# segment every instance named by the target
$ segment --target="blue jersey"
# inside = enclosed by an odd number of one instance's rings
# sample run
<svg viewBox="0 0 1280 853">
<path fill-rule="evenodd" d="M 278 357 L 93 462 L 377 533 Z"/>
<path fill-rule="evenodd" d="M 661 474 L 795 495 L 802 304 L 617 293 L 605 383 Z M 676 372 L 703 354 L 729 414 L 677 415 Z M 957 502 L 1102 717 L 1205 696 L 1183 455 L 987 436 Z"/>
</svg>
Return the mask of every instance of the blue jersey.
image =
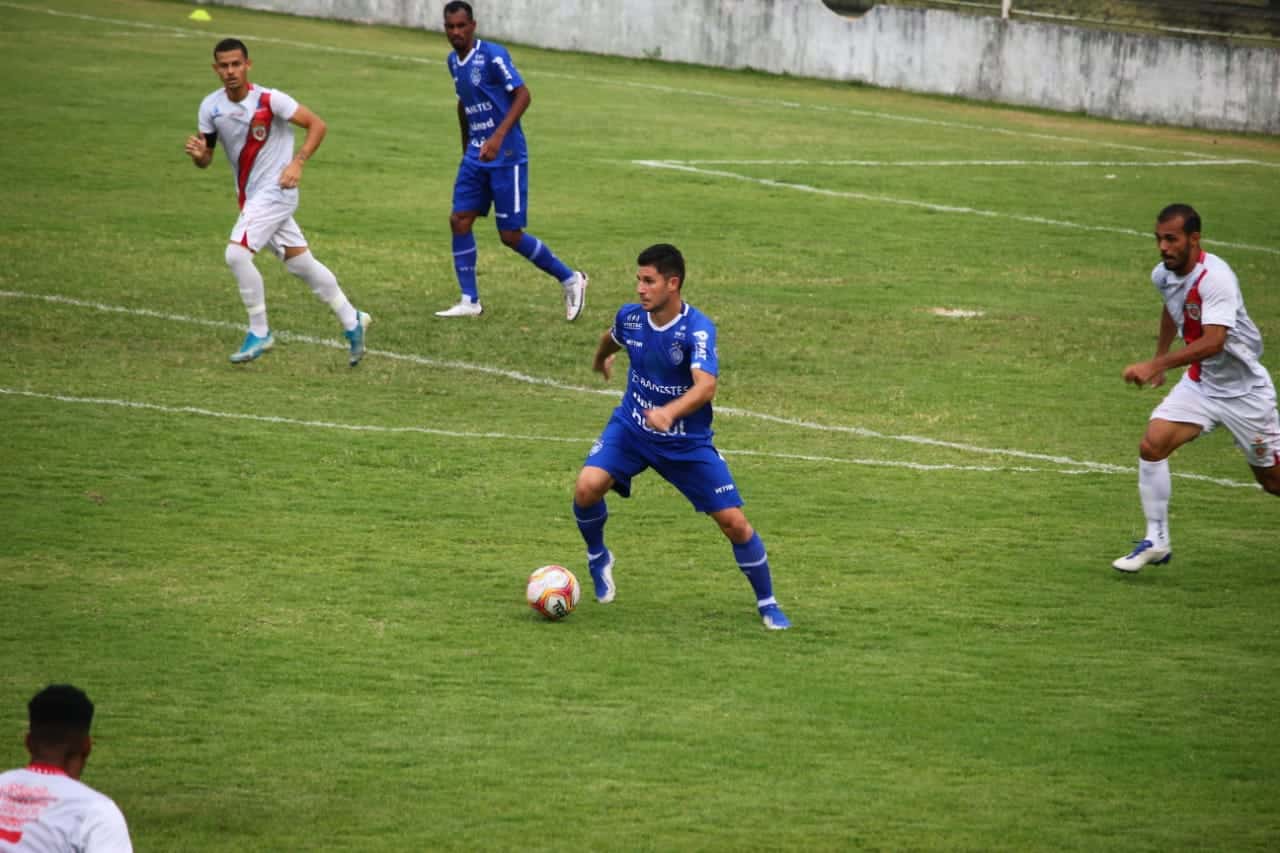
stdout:
<svg viewBox="0 0 1280 853">
<path fill-rule="evenodd" d="M 688 438 L 708 441 L 712 434 L 712 407 L 710 403 L 674 423 L 669 433 L 658 432 L 647 425 L 642 410 L 665 405 L 688 391 L 693 385 L 692 368 L 718 376 L 715 325 L 707 316 L 686 302 L 676 317 L 664 327 L 655 327 L 649 315 L 640 304 L 626 304 L 617 312 L 611 332 L 614 341 L 626 349 L 630 360 L 627 389 L 613 416 L 648 438 L 668 441 Z"/>
<path fill-rule="evenodd" d="M 460 59 L 455 51 L 448 55 L 448 67 L 467 121 L 469 140 L 464 157 L 479 165 L 489 167 L 509 166 L 528 162 L 526 143 L 519 121 L 514 124 L 505 138 L 500 155 L 490 162 L 479 160 L 480 147 L 506 117 L 514 100 L 513 92 L 524 84 L 507 50 L 498 44 L 477 39 L 467 57 Z"/>
</svg>

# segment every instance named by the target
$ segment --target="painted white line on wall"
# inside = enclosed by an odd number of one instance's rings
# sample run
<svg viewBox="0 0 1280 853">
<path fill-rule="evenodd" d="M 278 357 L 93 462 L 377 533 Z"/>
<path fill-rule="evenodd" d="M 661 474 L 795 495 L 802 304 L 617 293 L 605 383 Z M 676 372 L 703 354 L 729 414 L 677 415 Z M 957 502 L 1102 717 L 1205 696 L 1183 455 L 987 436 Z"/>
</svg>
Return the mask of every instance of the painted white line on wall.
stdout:
<svg viewBox="0 0 1280 853">
<path fill-rule="evenodd" d="M 1008 213 L 971 207 L 939 204 L 911 199 L 845 190 L 837 190 L 752 176 L 718 169 L 706 169 L 665 160 L 633 160 L 633 164 L 648 168 L 672 170 L 757 184 L 764 186 L 838 198 L 843 198 L 916 208 L 939 212 L 999 219 L 1006 219 L 1033 224 L 1139 237 L 1150 241 L 1151 233 L 1111 226 L 1091 225 L 1022 214 Z M 1280 255 L 1280 249 L 1264 246 L 1215 240 L 1203 239 L 1201 243 Z"/>
<path fill-rule="evenodd" d="M 1068 457 L 1002 448 L 993 448 L 906 434 L 889 434 L 862 427 L 827 424 L 718 405 L 715 410 L 720 414 L 743 417 L 815 432 L 851 435 L 868 439 L 907 443 L 971 453 L 1037 461 L 1077 469 L 1082 472 L 1133 475 L 1133 469 L 1119 465 L 1081 460 Z M 476 372 L 520 382 L 572 392 L 619 398 L 622 394 L 619 389 L 590 388 L 493 366 L 384 350 L 369 349 L 370 356 L 413 363 L 431 367 Z M 110 305 L 63 296 L 0 290 L 0 298 L 30 299 L 106 312 L 241 331 L 244 324 L 189 317 L 182 315 Z M 348 345 L 338 341 L 277 330 L 276 336 L 283 341 L 304 343 L 342 350 Z M 1174 473 L 1175 476 L 1227 485 L 1244 486 L 1249 484 L 1186 473 Z"/>
<path fill-rule="evenodd" d="M 462 431 L 416 426 L 396 427 L 380 425 L 346 423 L 214 410 L 193 406 L 173 406 L 130 400 L 47 393 L 0 387 L 0 395 L 52 401 L 59 403 L 121 408 L 165 414 L 251 422 L 272 425 L 390 435 L 415 434 L 472 440 L 538 442 L 575 444 L 587 447 L 595 439 L 482 431 Z M 927 464 L 898 460 L 852 458 L 720 448 L 725 455 L 758 457 L 810 463 L 835 464 L 906 469 L 923 472 L 1031 473 L 1069 475 L 1109 473 L 1094 470 L 1053 470 L 1022 466 L 957 465 L 946 463 Z M 1251 484 L 1194 475 L 1188 477 L 1230 487 L 1247 487 Z M 1125 469 L 1110 474 L 1133 474 Z"/>
<path fill-rule="evenodd" d="M 1170 150 L 1140 145 L 1102 141 L 1088 138 L 1035 132 L 880 111 L 774 99 L 747 97 L 709 91 L 638 82 L 633 80 L 587 77 L 535 68 L 531 69 L 536 76 L 573 81 L 578 84 L 627 88 L 749 105 L 840 114 L 979 132 L 1045 141 L 1070 143 L 1119 150 L 1168 154 Z M 241 34 L 255 41 L 343 55 L 371 57 L 422 65 L 443 66 L 445 49 L 438 56 L 426 57 L 342 47 L 261 35 Z M 61 11 L 0 0 L 0 7 L 33 13 L 168 32 L 181 37 L 198 36 L 208 38 L 210 33 L 204 29 L 158 25 L 145 22 Z M 1177 151 L 1175 153 L 1209 162 L 1217 161 L 1218 156 L 1195 151 Z M 1257 161 L 1253 164 L 1280 169 L 1280 163 Z"/>
</svg>

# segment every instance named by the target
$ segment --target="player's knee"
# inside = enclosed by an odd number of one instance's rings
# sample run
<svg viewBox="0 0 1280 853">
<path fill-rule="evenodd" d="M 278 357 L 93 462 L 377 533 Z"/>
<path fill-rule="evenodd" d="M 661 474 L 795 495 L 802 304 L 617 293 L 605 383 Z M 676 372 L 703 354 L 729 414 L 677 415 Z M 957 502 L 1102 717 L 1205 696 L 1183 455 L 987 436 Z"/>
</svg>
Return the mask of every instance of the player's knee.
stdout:
<svg viewBox="0 0 1280 853">
<path fill-rule="evenodd" d="M 228 243 L 224 255 L 225 260 L 228 266 L 233 270 L 247 262 L 252 264 L 253 260 L 253 253 L 243 245 L 234 243 Z"/>
<path fill-rule="evenodd" d="M 738 513 L 725 517 L 717 517 L 716 520 L 725 536 L 733 543 L 740 544 L 749 540 L 753 534 L 753 529 L 743 514 Z"/>
<path fill-rule="evenodd" d="M 500 240 L 509 248 L 517 249 L 523 236 L 523 232 L 519 230 L 512 231 L 510 230 L 503 230 L 499 232 Z"/>
<path fill-rule="evenodd" d="M 610 485 L 607 479 L 601 481 L 584 473 L 580 475 L 575 485 L 574 494 L 574 503 L 581 508 L 589 507 L 599 502 L 606 494 Z"/>
<path fill-rule="evenodd" d="M 1170 455 L 1171 450 L 1163 445 L 1163 443 L 1157 441 L 1145 435 L 1139 445 L 1139 454 L 1142 459 L 1149 462 L 1158 462 L 1166 458 Z"/>
<path fill-rule="evenodd" d="M 1272 495 L 1280 497 L 1280 466 L 1276 466 L 1271 468 L 1256 471 L 1256 478 L 1262 486 L 1265 491 Z"/>
<path fill-rule="evenodd" d="M 451 213 L 449 220 L 451 232 L 458 235 L 465 234 L 470 231 L 475 217 L 465 214 L 455 213 Z"/>
</svg>

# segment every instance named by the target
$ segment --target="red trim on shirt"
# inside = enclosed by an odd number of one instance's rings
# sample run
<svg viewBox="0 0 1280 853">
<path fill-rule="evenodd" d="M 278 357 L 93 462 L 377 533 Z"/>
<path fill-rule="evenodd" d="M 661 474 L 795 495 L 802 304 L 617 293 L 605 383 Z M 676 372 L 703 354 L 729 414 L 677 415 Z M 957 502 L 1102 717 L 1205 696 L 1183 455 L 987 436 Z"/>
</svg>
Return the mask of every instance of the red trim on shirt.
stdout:
<svg viewBox="0 0 1280 853">
<path fill-rule="evenodd" d="M 15 845 L 21 841 L 22 835 L 21 831 L 13 831 L 4 829 L 0 829 L 0 841 L 11 843 Z"/>
<path fill-rule="evenodd" d="M 32 772 L 43 775 L 68 776 L 67 772 L 63 768 L 46 764 L 33 762 L 28 765 L 26 769 Z"/>
<path fill-rule="evenodd" d="M 237 178 L 239 207 L 243 208 L 246 198 L 246 189 L 249 178 L 257 157 L 269 136 L 271 124 L 274 116 L 270 104 L 270 92 L 263 92 L 259 98 L 258 105 L 251 120 L 244 147 L 240 153 L 238 160 Z M 261 138 L 255 135 L 256 128 L 261 128 Z"/>
<path fill-rule="evenodd" d="M 1198 276 L 1187 295 L 1183 308 L 1183 338 L 1186 345 L 1190 345 L 1201 337 L 1203 333 L 1202 318 L 1202 299 L 1198 287 L 1208 271 L 1206 267 Z M 1191 380 L 1197 382 L 1201 382 L 1201 361 L 1195 361 L 1189 366 L 1188 375 Z M 1187 311 L 1190 305 L 1196 305 L 1194 316 Z M 1201 262 L 1204 256 L 1202 252 Z"/>
</svg>

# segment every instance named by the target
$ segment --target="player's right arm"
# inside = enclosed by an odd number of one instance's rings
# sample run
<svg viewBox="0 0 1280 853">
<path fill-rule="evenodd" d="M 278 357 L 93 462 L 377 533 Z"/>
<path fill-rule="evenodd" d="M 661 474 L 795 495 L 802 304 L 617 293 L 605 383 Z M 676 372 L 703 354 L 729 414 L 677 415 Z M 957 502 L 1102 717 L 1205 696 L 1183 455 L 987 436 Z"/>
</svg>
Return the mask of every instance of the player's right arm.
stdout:
<svg viewBox="0 0 1280 853">
<path fill-rule="evenodd" d="M 185 150 L 197 167 L 206 168 L 211 164 L 213 156 L 213 149 L 216 144 L 217 133 L 198 133 L 187 138 Z"/>
<path fill-rule="evenodd" d="M 602 375 L 606 381 L 610 379 L 616 354 L 623 348 L 614 338 L 612 328 L 605 331 L 601 337 L 594 355 L 592 369 Z"/>
<path fill-rule="evenodd" d="M 457 103 L 457 111 L 461 136 L 461 147 L 463 156 L 465 157 L 469 140 L 469 128 L 464 106 L 460 98 Z"/>
</svg>

